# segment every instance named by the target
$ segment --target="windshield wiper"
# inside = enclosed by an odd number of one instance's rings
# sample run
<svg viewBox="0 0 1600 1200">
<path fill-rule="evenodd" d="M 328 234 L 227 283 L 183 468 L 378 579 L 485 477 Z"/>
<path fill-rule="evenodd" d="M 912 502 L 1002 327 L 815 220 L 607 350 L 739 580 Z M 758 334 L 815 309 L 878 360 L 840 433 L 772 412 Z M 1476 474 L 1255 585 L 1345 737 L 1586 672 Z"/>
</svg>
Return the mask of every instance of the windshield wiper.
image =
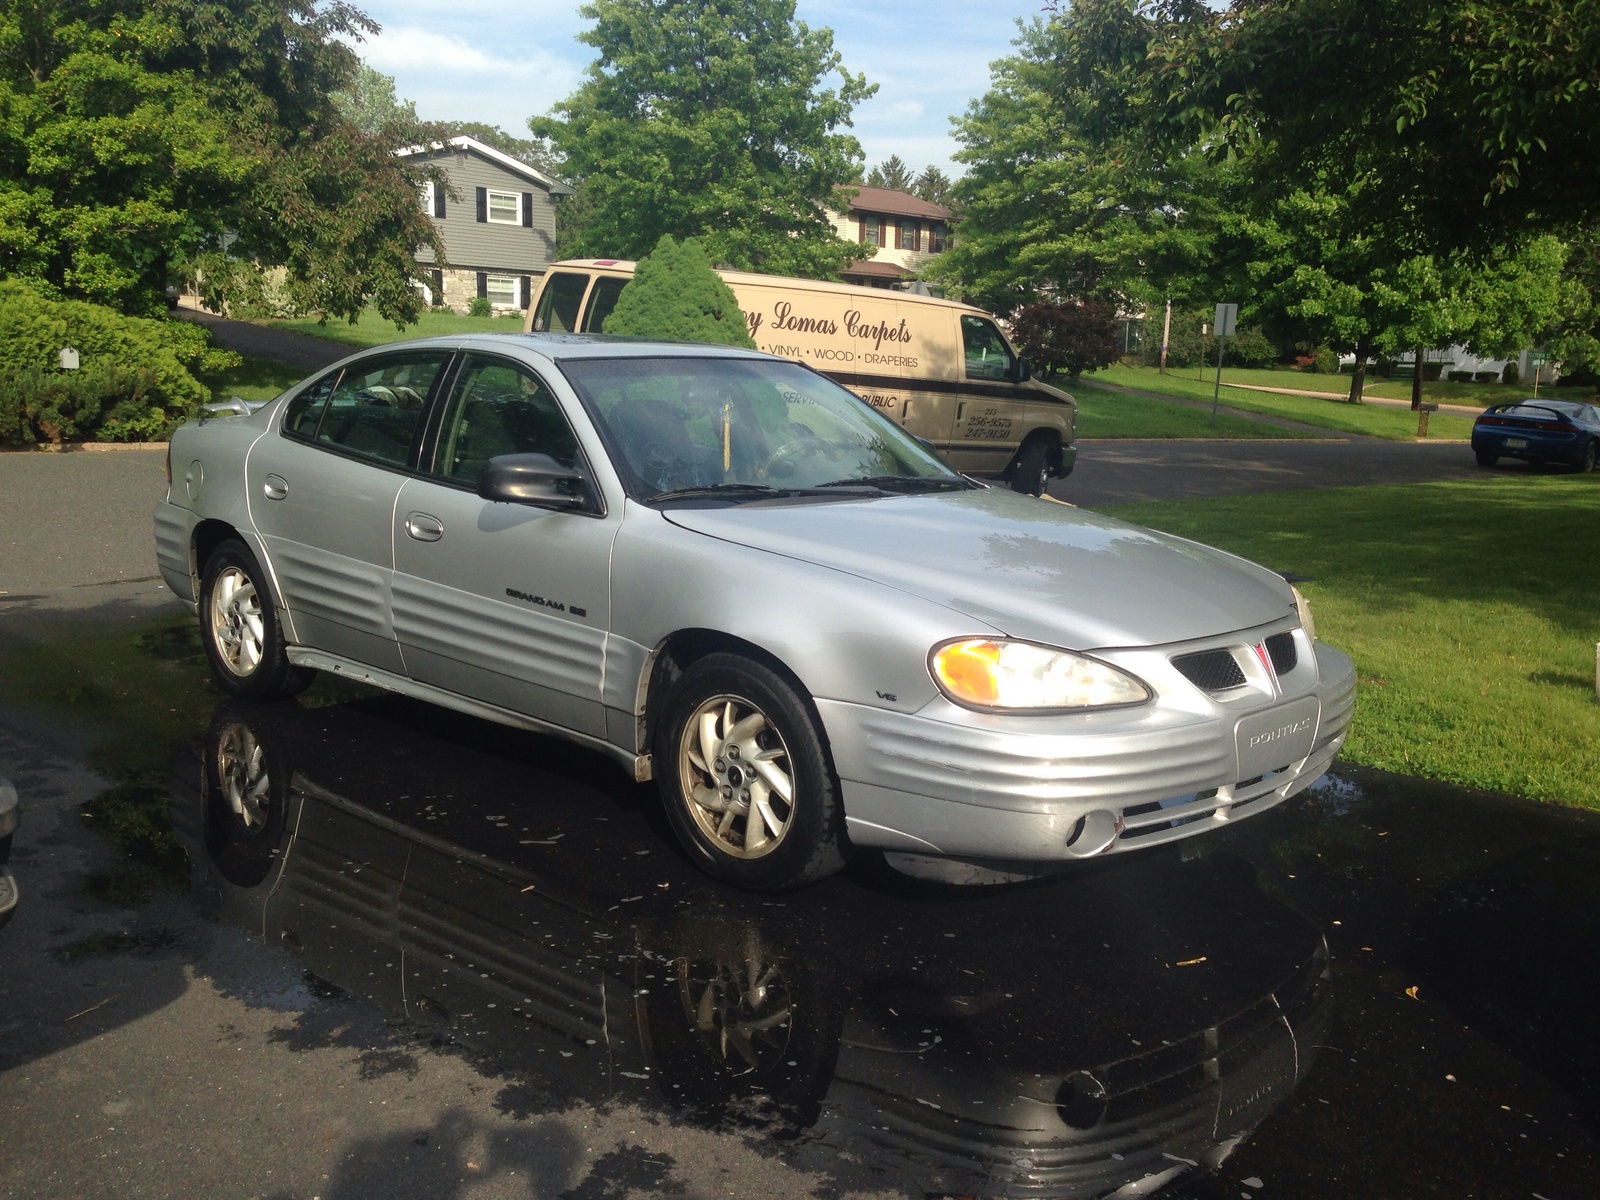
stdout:
<svg viewBox="0 0 1600 1200">
<path fill-rule="evenodd" d="M 879 475 L 866 477 L 841 479 L 814 486 L 821 488 L 837 488 L 858 487 L 905 493 L 954 490 L 965 490 L 972 486 L 965 478 L 932 476 L 922 477 L 891 475 Z"/>
<path fill-rule="evenodd" d="M 665 491 L 648 498 L 651 503 L 664 500 L 693 499 L 712 497 L 728 497 L 747 496 L 755 498 L 767 498 L 790 494 L 790 490 L 752 483 L 732 482 L 679 488 Z"/>
</svg>

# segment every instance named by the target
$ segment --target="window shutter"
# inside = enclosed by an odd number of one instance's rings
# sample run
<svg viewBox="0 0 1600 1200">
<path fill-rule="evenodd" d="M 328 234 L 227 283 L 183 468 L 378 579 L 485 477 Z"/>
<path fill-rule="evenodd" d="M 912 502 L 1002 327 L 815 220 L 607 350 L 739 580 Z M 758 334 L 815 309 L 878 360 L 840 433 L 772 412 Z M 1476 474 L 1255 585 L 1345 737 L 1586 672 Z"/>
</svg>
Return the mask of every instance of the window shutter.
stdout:
<svg viewBox="0 0 1600 1200">
<path fill-rule="evenodd" d="M 521 224 L 527 228 L 532 228 L 533 205 L 534 195 L 530 192 L 523 192 L 521 196 Z"/>
<path fill-rule="evenodd" d="M 487 272 L 476 272 L 476 277 L 477 297 L 487 297 Z M 481 196 L 484 189 L 479 189 Z"/>
<path fill-rule="evenodd" d="M 446 199 L 444 185 L 438 182 L 431 183 L 433 206 L 433 216 L 437 218 L 444 218 L 446 214 Z"/>
<path fill-rule="evenodd" d="M 862 217 L 858 219 L 860 230 L 858 241 L 862 244 L 867 243 L 868 223 L 866 217 Z"/>
<path fill-rule="evenodd" d="M 880 219 L 878 230 L 877 245 L 881 248 L 886 246 L 887 222 Z"/>
<path fill-rule="evenodd" d="M 488 211 L 487 188 L 481 186 L 476 188 L 476 220 L 481 223 L 488 222 Z"/>
<path fill-rule="evenodd" d="M 431 271 L 432 281 L 433 302 L 436 306 L 445 304 L 443 269 L 435 269 Z"/>
<path fill-rule="evenodd" d="M 519 291 L 520 308 L 527 309 L 531 303 L 532 295 L 532 283 L 530 275 L 525 274 L 520 276 Z"/>
</svg>

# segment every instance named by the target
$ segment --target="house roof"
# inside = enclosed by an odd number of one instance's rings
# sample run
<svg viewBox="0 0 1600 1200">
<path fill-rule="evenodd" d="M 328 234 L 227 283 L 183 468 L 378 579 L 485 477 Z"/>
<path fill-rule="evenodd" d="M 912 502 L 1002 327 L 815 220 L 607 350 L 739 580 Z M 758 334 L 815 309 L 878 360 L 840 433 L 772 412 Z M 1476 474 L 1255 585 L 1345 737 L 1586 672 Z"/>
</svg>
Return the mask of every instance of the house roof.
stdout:
<svg viewBox="0 0 1600 1200">
<path fill-rule="evenodd" d="M 574 189 L 531 165 L 467 135 L 459 135 L 442 142 L 435 142 L 425 145 L 405 147 L 395 152 L 398 156 L 407 157 L 453 148 L 474 152 L 545 187 L 553 194 L 564 195 L 573 194 Z"/>
<path fill-rule="evenodd" d="M 847 277 L 853 276 L 861 277 L 886 278 L 896 280 L 915 278 L 915 272 L 888 261 L 868 261 L 852 263 L 840 273 Z"/>
<path fill-rule="evenodd" d="M 947 207 L 932 203 L 906 192 L 888 189 L 862 186 L 857 189 L 857 195 L 849 201 L 849 211 L 905 216 L 934 220 L 948 220 L 951 212 Z"/>
</svg>

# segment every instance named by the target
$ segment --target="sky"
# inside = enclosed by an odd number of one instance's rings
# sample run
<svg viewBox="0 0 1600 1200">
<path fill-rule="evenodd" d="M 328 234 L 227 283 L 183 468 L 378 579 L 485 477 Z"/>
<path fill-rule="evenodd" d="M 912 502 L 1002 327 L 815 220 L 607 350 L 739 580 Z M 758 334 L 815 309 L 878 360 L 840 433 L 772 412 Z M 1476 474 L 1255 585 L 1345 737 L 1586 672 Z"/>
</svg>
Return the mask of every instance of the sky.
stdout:
<svg viewBox="0 0 1600 1200">
<path fill-rule="evenodd" d="M 483 121 L 522 135 L 527 117 L 545 112 L 577 88 L 595 51 L 576 39 L 589 24 L 578 15 L 579 0 L 357 0 L 357 5 L 383 27 L 381 33 L 356 48 L 372 67 L 395 78 L 398 97 L 414 101 L 423 119 Z M 855 109 L 853 131 L 863 147 L 869 167 L 897 153 L 915 173 L 931 163 L 950 174 L 960 173 L 949 157 L 957 150 L 949 122 L 988 88 L 990 62 L 1011 53 L 1017 19 L 1039 13 L 1043 0 L 797 0 L 797 18 L 813 28 L 830 27 L 845 68 L 879 84 L 878 93 Z"/>
</svg>

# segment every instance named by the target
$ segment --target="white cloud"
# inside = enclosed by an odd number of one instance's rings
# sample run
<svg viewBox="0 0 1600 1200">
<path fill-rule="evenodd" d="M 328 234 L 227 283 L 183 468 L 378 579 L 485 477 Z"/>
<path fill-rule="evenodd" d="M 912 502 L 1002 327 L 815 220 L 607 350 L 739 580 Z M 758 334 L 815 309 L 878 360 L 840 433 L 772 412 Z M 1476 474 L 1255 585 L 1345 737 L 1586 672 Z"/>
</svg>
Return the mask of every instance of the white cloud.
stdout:
<svg viewBox="0 0 1600 1200">
<path fill-rule="evenodd" d="M 374 68 L 397 77 L 418 70 L 524 76 L 537 72 L 539 66 L 531 62 L 497 58 L 478 49 L 459 37 L 435 33 L 418 27 L 389 28 L 359 48 L 363 57 Z"/>
</svg>

